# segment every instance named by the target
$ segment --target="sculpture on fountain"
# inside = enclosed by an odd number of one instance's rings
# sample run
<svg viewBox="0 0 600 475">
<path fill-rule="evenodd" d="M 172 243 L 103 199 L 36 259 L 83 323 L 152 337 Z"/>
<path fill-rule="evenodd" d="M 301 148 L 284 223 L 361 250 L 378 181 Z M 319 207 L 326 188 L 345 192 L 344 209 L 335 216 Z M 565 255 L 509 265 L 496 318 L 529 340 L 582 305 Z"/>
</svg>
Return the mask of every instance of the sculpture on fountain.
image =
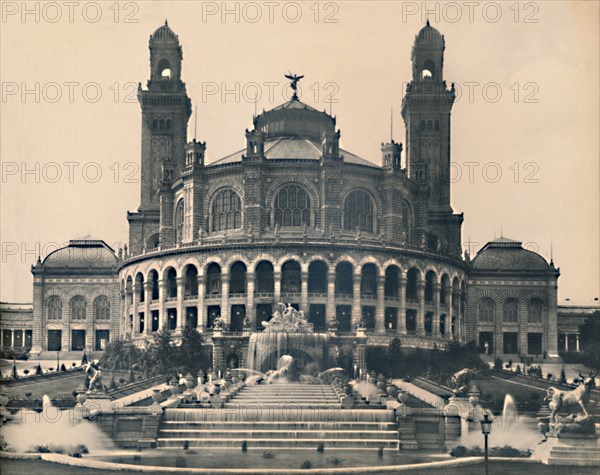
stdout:
<svg viewBox="0 0 600 475">
<path fill-rule="evenodd" d="M 87 394 L 99 392 L 104 392 L 105 390 L 104 386 L 102 382 L 102 372 L 98 363 L 91 362 L 84 365 L 84 372 L 86 376 L 86 380 L 84 385 L 86 389 Z"/>
<path fill-rule="evenodd" d="M 278 308 L 274 313 L 271 320 L 261 322 L 266 332 L 313 332 L 313 325 L 307 321 L 302 310 L 297 310 L 289 303 L 286 305 L 282 303 L 278 303 Z"/>
<path fill-rule="evenodd" d="M 547 389 L 547 395 L 545 399 L 548 403 L 551 413 L 549 417 L 549 424 L 545 429 L 555 434 L 568 433 L 593 434 L 595 430 L 594 417 L 589 414 L 587 407 L 589 403 L 592 389 L 595 389 L 595 379 L 597 372 L 589 375 L 576 389 L 566 391 L 551 387 Z M 572 407 L 580 407 L 584 414 L 578 414 L 572 413 L 564 417 L 559 415 L 560 411 Z"/>
<path fill-rule="evenodd" d="M 469 368 L 465 368 L 453 374 L 450 381 L 451 386 L 455 397 L 464 397 L 468 396 L 471 384 L 473 380 L 478 378 L 479 374 L 477 370 L 474 370 Z"/>
</svg>

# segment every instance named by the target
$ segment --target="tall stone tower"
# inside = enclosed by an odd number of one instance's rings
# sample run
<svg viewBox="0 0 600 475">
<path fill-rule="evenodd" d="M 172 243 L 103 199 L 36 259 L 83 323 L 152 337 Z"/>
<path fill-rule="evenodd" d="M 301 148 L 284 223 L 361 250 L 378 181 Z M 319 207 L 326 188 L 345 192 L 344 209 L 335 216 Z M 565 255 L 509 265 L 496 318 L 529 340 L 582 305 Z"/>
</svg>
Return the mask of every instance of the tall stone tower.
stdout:
<svg viewBox="0 0 600 475">
<path fill-rule="evenodd" d="M 140 83 L 137 96 L 142 110 L 141 190 L 141 201 L 137 213 L 131 213 L 127 216 L 130 223 L 130 246 L 134 248 L 151 247 L 159 243 L 153 235 L 157 235 L 159 225 L 160 191 L 179 176 L 184 166 L 187 135 L 187 125 L 191 112 L 191 102 L 187 94 L 185 85 L 181 79 L 182 62 L 183 56 L 178 37 L 171 29 L 166 22 L 150 36 L 149 44 L 150 56 L 150 78 L 147 83 L 147 89 L 143 90 Z M 148 241 L 151 237 L 154 242 L 149 244 Z"/>
<path fill-rule="evenodd" d="M 433 211 L 448 211 L 450 207 L 450 115 L 455 96 L 454 89 L 448 89 L 443 78 L 443 57 L 445 46 L 444 37 L 428 23 L 417 35 L 412 50 L 412 63 L 413 79 L 407 86 L 402 106 L 402 114 L 405 122 L 407 159 L 409 177 L 417 182 L 426 184 L 430 187 L 429 200 L 429 208 Z"/>
<path fill-rule="evenodd" d="M 412 51 L 412 80 L 407 86 L 402 105 L 402 115 L 405 123 L 408 176 L 419 185 L 425 198 L 427 217 L 422 237 L 428 248 L 434 249 L 446 247 L 450 254 L 460 254 L 460 228 L 462 221 L 462 215 L 454 215 L 450 203 L 450 121 L 451 111 L 455 98 L 454 87 L 448 88 L 443 77 L 443 65 L 445 42 L 443 35 L 428 22 L 416 36 Z"/>
</svg>

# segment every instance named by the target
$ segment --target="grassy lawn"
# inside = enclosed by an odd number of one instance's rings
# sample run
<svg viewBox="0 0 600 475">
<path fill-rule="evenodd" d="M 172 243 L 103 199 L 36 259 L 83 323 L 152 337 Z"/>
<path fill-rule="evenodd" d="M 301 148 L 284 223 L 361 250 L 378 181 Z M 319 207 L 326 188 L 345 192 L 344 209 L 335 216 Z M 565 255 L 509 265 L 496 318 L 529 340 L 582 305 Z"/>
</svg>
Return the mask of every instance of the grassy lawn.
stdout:
<svg viewBox="0 0 600 475">
<path fill-rule="evenodd" d="M 140 473 L 133 471 L 118 471 L 87 469 L 39 461 L 0 459 L 2 475 L 35 475 L 39 474 L 50 475 L 67 475 L 71 474 L 92 475 L 123 474 Z M 524 473 L 528 475 L 563 475 L 567 473 L 576 473 L 580 475 L 597 475 L 599 469 L 593 468 L 577 467 L 576 472 L 567 467 L 561 466 L 549 466 L 540 464 L 513 462 L 490 461 L 489 470 L 489 475 L 520 475 Z M 483 464 L 453 468 L 449 467 L 443 467 L 431 469 L 420 469 L 418 473 L 424 475 L 481 475 L 484 469 Z M 174 472 L 151 472 L 160 475 Z"/>
<path fill-rule="evenodd" d="M 64 376 L 48 379 L 43 378 L 34 380 L 29 380 L 25 379 L 10 385 L 0 384 L 0 393 L 13 398 L 25 398 L 25 392 L 32 392 L 31 399 L 41 399 L 43 395 L 47 395 L 51 398 L 72 398 L 72 392 L 85 381 L 85 376 L 83 372 L 79 371 L 77 372 L 64 374 Z M 114 371 L 115 379 L 124 378 L 127 382 L 129 378 L 128 372 L 118 371 Z M 103 371 L 103 381 L 108 384 L 112 375 L 111 371 Z"/>
</svg>

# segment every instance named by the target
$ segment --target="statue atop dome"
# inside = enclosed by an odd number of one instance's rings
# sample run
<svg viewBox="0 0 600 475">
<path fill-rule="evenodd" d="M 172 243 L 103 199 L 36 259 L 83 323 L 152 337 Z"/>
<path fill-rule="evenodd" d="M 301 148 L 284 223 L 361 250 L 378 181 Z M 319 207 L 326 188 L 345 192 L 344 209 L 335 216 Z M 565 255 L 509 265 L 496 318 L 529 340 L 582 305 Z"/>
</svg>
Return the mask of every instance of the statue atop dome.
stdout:
<svg viewBox="0 0 600 475">
<path fill-rule="evenodd" d="M 292 100 L 298 100 L 297 90 L 298 86 L 298 82 L 304 77 L 304 75 L 298 76 L 299 75 L 289 73 L 284 76 L 291 81 L 290 85 L 294 92 L 292 98 Z"/>
</svg>

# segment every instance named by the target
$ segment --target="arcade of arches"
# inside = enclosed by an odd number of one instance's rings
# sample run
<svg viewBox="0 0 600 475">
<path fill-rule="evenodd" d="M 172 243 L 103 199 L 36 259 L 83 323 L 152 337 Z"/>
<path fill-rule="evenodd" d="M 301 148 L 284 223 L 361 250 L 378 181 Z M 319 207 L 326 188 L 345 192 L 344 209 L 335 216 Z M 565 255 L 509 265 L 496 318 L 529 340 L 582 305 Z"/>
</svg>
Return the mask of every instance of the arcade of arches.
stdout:
<svg viewBox="0 0 600 475">
<path fill-rule="evenodd" d="M 261 322 L 270 320 L 274 303 L 285 302 L 302 309 L 316 331 L 325 331 L 331 318 L 335 316 L 339 333 L 351 333 L 361 320 L 368 332 L 383 334 L 412 335 L 442 339 L 462 338 L 466 295 L 464 280 L 455 273 L 451 278 L 447 271 L 431 269 L 424 273 L 417 267 L 402 268 L 394 263 L 383 266 L 377 263 L 354 264 L 348 260 L 331 263 L 321 260 L 306 262 L 291 259 L 278 263 L 261 260 L 252 265 L 239 260 L 223 266 L 214 261 L 202 266 L 189 263 L 177 269 L 171 264 L 158 272 L 154 269 L 128 276 L 121 283 L 121 296 L 129 319 L 127 327 L 134 337 L 141 337 L 164 328 L 180 331 L 186 326 L 206 330 L 211 328 L 216 318 L 221 316 L 230 332 L 243 331 L 245 319 L 248 329 L 262 329 Z"/>
</svg>

